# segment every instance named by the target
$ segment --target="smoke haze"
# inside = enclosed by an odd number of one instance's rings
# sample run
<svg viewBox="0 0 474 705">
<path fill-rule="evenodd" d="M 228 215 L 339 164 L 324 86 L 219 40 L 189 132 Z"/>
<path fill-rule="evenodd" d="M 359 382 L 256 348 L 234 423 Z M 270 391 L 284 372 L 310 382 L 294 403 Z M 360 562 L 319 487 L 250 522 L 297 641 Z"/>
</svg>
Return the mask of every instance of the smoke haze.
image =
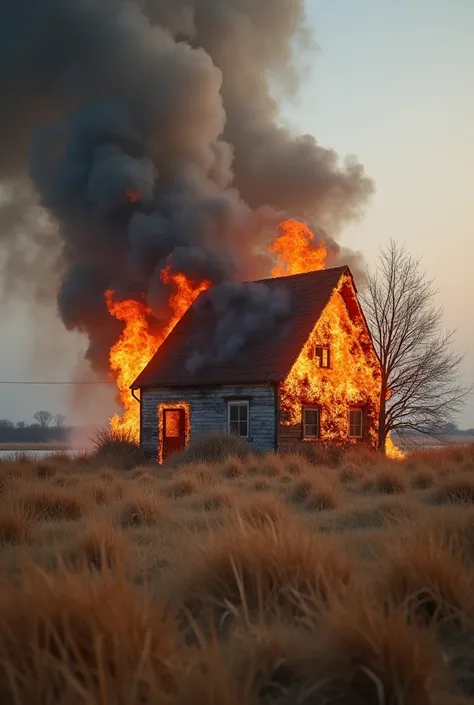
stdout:
<svg viewBox="0 0 474 705">
<path fill-rule="evenodd" d="M 196 313 L 211 316 L 215 323 L 211 328 L 213 334 L 211 340 L 203 338 L 195 341 L 195 351 L 186 364 L 187 371 L 193 374 L 205 366 L 231 361 L 251 341 L 252 343 L 267 335 L 280 324 L 287 320 L 291 312 L 289 292 L 284 288 L 272 289 L 263 283 L 252 282 L 248 283 L 227 282 L 213 288 L 201 296 L 203 300 L 197 308 Z"/>
<path fill-rule="evenodd" d="M 89 340 L 88 359 L 98 372 L 108 369 L 108 350 L 119 335 L 120 325 L 107 312 L 103 293 L 111 287 L 119 297 L 138 298 L 143 292 L 158 317 L 165 297 L 159 273 L 166 264 L 196 281 L 205 278 L 217 283 L 265 277 L 271 266 L 266 246 L 276 235 L 276 224 L 285 217 L 300 217 L 334 235 L 345 222 L 358 215 L 374 187 L 355 158 L 340 166 L 336 154 L 309 135 L 296 136 L 278 125 L 278 94 L 298 91 L 298 60 L 313 44 L 305 25 L 304 0 L 40 0 L 5 0 L 0 11 L 0 79 L 3 91 L 0 115 L 0 179 L 9 187 L 0 209 L 0 235 L 5 295 L 29 292 L 48 300 L 56 297 L 59 314 L 67 329 L 85 332 Z M 348 258 L 332 237 L 326 236 L 330 266 Z M 48 214 L 39 218 L 35 193 Z"/>
</svg>

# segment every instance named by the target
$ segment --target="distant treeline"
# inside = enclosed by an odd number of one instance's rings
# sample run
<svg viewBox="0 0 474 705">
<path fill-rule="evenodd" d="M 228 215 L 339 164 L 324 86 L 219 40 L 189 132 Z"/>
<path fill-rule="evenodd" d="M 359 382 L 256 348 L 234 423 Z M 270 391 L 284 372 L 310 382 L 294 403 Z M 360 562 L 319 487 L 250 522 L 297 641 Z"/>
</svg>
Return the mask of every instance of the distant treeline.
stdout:
<svg viewBox="0 0 474 705">
<path fill-rule="evenodd" d="M 0 443 L 27 442 L 32 443 L 36 442 L 61 443 L 66 443 L 72 429 L 66 425 L 65 417 L 60 414 L 54 415 L 47 411 L 42 410 L 35 413 L 33 417 L 34 423 L 29 423 L 21 421 L 15 423 L 8 419 L 0 419 Z"/>
<path fill-rule="evenodd" d="M 466 429 L 459 429 L 454 423 L 450 423 L 444 425 L 436 435 L 441 437 L 444 436 L 453 436 L 457 435 L 464 436 L 470 436 L 474 435 L 474 427 Z M 401 429 L 396 431 L 399 436 L 406 436 L 425 435 L 421 433 L 416 431 L 414 431 Z"/>
</svg>

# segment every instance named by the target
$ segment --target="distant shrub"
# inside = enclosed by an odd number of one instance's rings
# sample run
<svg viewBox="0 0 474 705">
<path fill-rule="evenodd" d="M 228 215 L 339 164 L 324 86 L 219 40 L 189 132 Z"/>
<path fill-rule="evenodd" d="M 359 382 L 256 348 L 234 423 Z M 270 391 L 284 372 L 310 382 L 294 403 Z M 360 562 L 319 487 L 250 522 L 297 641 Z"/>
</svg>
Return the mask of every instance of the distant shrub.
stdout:
<svg viewBox="0 0 474 705">
<path fill-rule="evenodd" d="M 243 459 L 248 457 L 251 453 L 251 449 L 247 441 L 236 437 L 226 433 L 215 433 L 203 434 L 192 441 L 182 453 L 177 454 L 170 459 L 172 465 L 177 466 L 189 463 L 217 463 L 225 461 L 230 457 Z"/>
<path fill-rule="evenodd" d="M 95 460 L 107 466 L 125 470 L 130 470 L 149 462 L 149 458 L 131 432 L 124 430 L 117 431 L 111 429 L 105 428 L 97 431 L 93 439 L 95 450 L 93 456 Z"/>
</svg>

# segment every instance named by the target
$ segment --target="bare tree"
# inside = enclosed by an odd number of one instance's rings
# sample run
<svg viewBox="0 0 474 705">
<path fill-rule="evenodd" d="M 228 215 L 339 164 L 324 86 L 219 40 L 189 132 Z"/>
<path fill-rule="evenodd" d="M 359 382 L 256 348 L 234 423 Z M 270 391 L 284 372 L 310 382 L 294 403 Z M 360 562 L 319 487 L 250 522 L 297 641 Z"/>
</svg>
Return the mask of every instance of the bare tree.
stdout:
<svg viewBox="0 0 474 705">
<path fill-rule="evenodd" d="M 463 406 L 471 390 L 461 382 L 460 367 L 463 357 L 453 350 L 454 331 L 444 331 L 442 325 L 443 311 L 434 303 L 437 292 L 433 282 L 420 267 L 420 261 L 413 258 L 403 246 L 391 241 L 387 249 L 382 250 L 374 273 L 367 272 L 367 286 L 361 300 L 382 368 L 382 385 L 380 405 L 378 448 L 383 451 L 388 433 L 397 429 L 409 429 L 434 437 L 440 433 L 444 425 L 453 421 Z"/>
<path fill-rule="evenodd" d="M 35 413 L 33 417 L 37 422 L 44 431 L 52 422 L 53 418 L 52 414 L 48 411 L 44 410 L 40 410 Z"/>
<path fill-rule="evenodd" d="M 66 418 L 64 415 L 60 414 L 55 414 L 53 420 L 56 427 L 57 428 L 64 428 L 66 424 Z"/>
</svg>

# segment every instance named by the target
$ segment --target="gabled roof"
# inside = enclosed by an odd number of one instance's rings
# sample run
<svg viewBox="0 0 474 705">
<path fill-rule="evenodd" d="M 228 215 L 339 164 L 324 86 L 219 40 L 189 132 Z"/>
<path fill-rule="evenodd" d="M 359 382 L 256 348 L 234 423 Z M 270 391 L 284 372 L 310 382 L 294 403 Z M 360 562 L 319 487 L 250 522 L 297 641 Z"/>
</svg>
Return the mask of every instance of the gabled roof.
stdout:
<svg viewBox="0 0 474 705">
<path fill-rule="evenodd" d="M 211 311 L 203 317 L 202 310 L 198 311 L 206 292 L 200 294 L 172 331 L 134 383 L 131 388 L 191 386 L 266 382 L 278 382 L 285 379 L 328 302 L 333 291 L 342 275 L 351 272 L 347 266 L 300 274 L 263 280 L 258 280 L 274 290 L 285 288 L 290 295 L 291 314 L 288 320 L 277 327 L 271 334 L 248 345 L 236 355 L 236 359 L 204 367 L 194 373 L 186 370 L 186 364 L 194 351 L 194 339 L 204 333 L 211 340 L 217 322 Z"/>
</svg>

